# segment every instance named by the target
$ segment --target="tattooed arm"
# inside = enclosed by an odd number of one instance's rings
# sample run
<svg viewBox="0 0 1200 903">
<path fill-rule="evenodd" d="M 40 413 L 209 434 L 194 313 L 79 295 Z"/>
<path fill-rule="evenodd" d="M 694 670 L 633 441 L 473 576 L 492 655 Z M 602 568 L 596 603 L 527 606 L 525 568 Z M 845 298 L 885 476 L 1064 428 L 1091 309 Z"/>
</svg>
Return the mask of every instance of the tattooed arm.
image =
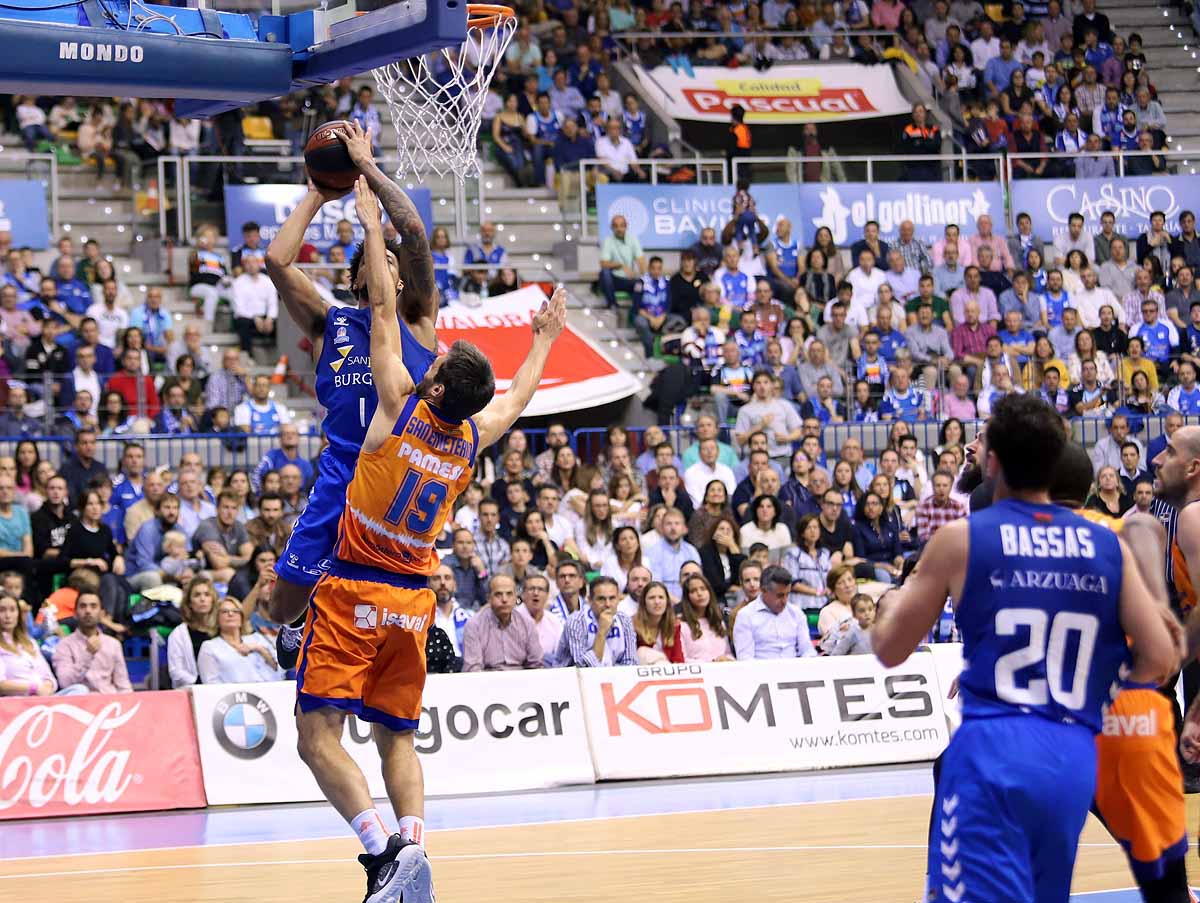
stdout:
<svg viewBox="0 0 1200 903">
<path fill-rule="evenodd" d="M 364 132 L 356 122 L 350 122 L 350 132 L 342 131 L 338 134 L 346 145 L 352 160 L 366 179 L 371 189 L 377 196 L 400 237 L 409 259 L 410 268 L 404 290 L 400 303 L 400 313 L 405 322 L 412 324 L 424 318 L 435 321 L 439 304 L 439 299 L 430 247 L 423 222 L 416 207 L 400 186 L 379 169 L 373 158 L 370 132 Z"/>
</svg>

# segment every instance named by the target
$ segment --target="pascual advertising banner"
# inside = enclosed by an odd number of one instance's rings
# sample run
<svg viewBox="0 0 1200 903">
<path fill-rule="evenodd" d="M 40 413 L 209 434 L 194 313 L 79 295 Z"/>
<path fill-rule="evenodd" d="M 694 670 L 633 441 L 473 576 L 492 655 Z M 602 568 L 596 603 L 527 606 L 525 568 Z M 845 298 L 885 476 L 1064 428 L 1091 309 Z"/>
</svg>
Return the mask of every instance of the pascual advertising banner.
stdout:
<svg viewBox="0 0 1200 903">
<path fill-rule="evenodd" d="M 187 693 L 167 691 L 155 693 L 0 699 L 0 819 L 92 814 L 202 807 L 206 805 L 197 747 Z"/>
<path fill-rule="evenodd" d="M 919 652 L 898 668 L 886 670 L 871 656 L 580 670 L 579 674 L 593 758 L 599 780 L 804 770 L 928 760 L 937 756 L 949 740 L 933 657 Z"/>
<path fill-rule="evenodd" d="M 691 75 L 664 65 L 648 70 L 636 65 L 635 70 L 645 90 L 661 104 L 674 119 L 728 123 L 730 110 L 737 103 L 745 108 L 747 123 L 795 123 L 850 120 L 907 114 L 911 108 L 900 92 L 890 65 L 822 64 L 778 65 L 763 73 L 749 68 L 697 67 Z"/>
<path fill-rule="evenodd" d="M 912 220 L 917 237 L 930 243 L 942 238 L 946 224 L 958 224 L 964 235 L 975 234 L 977 217 L 990 214 L 996 234 L 1004 233 L 1004 206 L 1002 190 L 998 184 L 934 182 L 880 183 L 756 184 L 751 189 L 760 216 L 771 225 L 784 215 L 793 223 L 793 233 L 803 245 L 809 245 L 819 226 L 829 227 L 838 245 L 848 245 L 859 237 L 868 220 L 879 222 L 881 238 L 889 242 L 897 240 L 901 221 Z M 610 234 L 613 215 L 625 216 L 630 231 L 648 249 L 681 249 L 697 241 L 701 229 L 712 226 L 719 232 L 732 216 L 730 187 L 726 186 L 608 184 L 597 186 L 597 213 L 602 237 Z"/>
<path fill-rule="evenodd" d="M 2 180 L 0 184 L 0 231 L 11 231 L 12 247 L 27 247 L 39 250 L 49 247 L 50 229 L 45 186 L 40 181 L 24 180 Z"/>
<path fill-rule="evenodd" d="M 577 682 L 571 672 L 536 670 L 498 673 L 430 675 L 425 688 L 423 710 L 414 745 L 422 757 L 426 791 L 432 796 L 535 789 L 594 782 Z M 211 805 L 323 800 L 324 796 L 296 751 L 295 683 L 294 682 L 197 686 L 191 690 L 206 792 Z M 380 773 L 380 761 L 370 735 L 370 725 L 349 717 L 343 742 L 366 776 L 372 797 L 386 797 Z"/>
<path fill-rule="evenodd" d="M 1197 210 L 1200 203 L 1200 176 L 1178 175 L 1096 179 L 1059 179 L 1015 180 L 1010 184 L 1013 215 L 1024 212 L 1031 216 L 1035 233 L 1047 240 L 1067 231 L 1069 215 L 1078 211 L 1084 218 L 1086 230 L 1100 231 L 1100 219 L 1103 213 L 1112 212 L 1116 218 L 1116 231 L 1123 235 L 1134 237 L 1148 230 L 1150 215 L 1159 210 L 1166 215 L 1168 232 L 1177 233 L 1180 212 L 1186 209 Z"/>
<path fill-rule="evenodd" d="M 544 292 L 535 285 L 514 292 L 488 298 L 482 307 L 474 307 L 453 303 L 440 309 L 436 326 L 440 352 L 446 351 L 456 341 L 462 339 L 477 345 L 489 358 L 494 368 L 498 393 L 506 392 L 530 348 L 532 317 L 546 299 Z M 639 390 L 641 384 L 633 375 L 620 367 L 594 343 L 573 329 L 569 323 L 553 347 L 537 391 L 525 412 L 525 416 L 538 416 L 598 406 L 630 396 Z"/>
<path fill-rule="evenodd" d="M 270 243 L 283 223 L 307 192 L 307 186 L 295 184 L 262 184 L 258 185 L 226 185 L 225 190 L 226 232 L 233 246 L 239 246 L 242 226 L 245 222 L 255 222 L 260 225 L 264 243 Z M 358 221 L 352 191 L 342 198 L 325 204 L 306 232 L 305 239 L 324 254 L 336 241 L 336 230 L 338 222 L 344 219 L 350 221 L 353 227 L 355 242 L 362 241 L 364 233 Z M 431 191 L 423 187 L 406 191 L 422 217 L 427 234 L 432 232 L 433 222 Z"/>
</svg>

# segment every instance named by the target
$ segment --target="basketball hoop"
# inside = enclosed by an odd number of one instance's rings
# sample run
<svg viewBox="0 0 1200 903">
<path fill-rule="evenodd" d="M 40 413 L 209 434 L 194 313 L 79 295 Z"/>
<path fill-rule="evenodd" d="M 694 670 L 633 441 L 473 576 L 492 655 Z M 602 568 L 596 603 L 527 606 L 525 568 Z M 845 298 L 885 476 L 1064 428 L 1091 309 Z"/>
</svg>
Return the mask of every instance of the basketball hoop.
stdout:
<svg viewBox="0 0 1200 903">
<path fill-rule="evenodd" d="M 379 91 L 386 101 L 397 133 L 397 150 L 400 160 L 396 178 L 429 171 L 442 175 L 452 173 L 461 181 L 480 174 L 476 141 L 489 86 L 518 24 L 511 7 L 483 4 L 467 4 L 467 36 L 464 44 L 389 64 L 373 71 Z"/>
</svg>

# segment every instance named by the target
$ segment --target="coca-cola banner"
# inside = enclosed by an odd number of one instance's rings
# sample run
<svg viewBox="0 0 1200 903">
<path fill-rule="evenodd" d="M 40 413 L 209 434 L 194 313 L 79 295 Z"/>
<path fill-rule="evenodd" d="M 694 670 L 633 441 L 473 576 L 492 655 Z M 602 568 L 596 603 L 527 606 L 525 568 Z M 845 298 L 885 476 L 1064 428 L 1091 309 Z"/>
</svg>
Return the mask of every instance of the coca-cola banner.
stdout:
<svg viewBox="0 0 1200 903">
<path fill-rule="evenodd" d="M 0 698 L 0 819 L 108 813 L 202 807 L 206 805 L 195 732 L 187 694 L 179 690 L 119 695 L 94 695 L 57 698 Z"/>
</svg>

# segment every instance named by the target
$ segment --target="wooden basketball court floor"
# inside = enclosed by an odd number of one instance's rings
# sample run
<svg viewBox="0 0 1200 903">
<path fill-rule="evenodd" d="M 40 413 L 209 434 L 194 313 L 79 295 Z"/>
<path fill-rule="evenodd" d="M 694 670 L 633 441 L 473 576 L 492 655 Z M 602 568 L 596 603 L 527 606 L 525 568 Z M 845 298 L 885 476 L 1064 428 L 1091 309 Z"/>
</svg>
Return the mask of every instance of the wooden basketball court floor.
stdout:
<svg viewBox="0 0 1200 903">
<path fill-rule="evenodd" d="M 440 903 L 523 900 L 532 903 L 591 903 L 651 900 L 666 903 L 726 903 L 731 900 L 915 903 L 922 898 L 925 842 L 931 786 L 926 766 L 749 778 L 624 784 L 511 795 L 431 800 L 427 809 L 428 843 Z M 324 805 L 231 808 L 194 812 L 0 823 L 0 901 L 207 903 L 253 903 L 361 900 L 364 883 L 354 858 L 361 850 L 337 816 Z M 1084 831 L 1075 875 L 1073 903 L 1134 903 L 1138 898 L 1122 852 L 1093 820 Z M 1190 797 L 1189 826 L 1196 826 L 1200 800 Z M 1200 875 L 1194 851 L 1188 861 L 1194 875 Z"/>
</svg>

